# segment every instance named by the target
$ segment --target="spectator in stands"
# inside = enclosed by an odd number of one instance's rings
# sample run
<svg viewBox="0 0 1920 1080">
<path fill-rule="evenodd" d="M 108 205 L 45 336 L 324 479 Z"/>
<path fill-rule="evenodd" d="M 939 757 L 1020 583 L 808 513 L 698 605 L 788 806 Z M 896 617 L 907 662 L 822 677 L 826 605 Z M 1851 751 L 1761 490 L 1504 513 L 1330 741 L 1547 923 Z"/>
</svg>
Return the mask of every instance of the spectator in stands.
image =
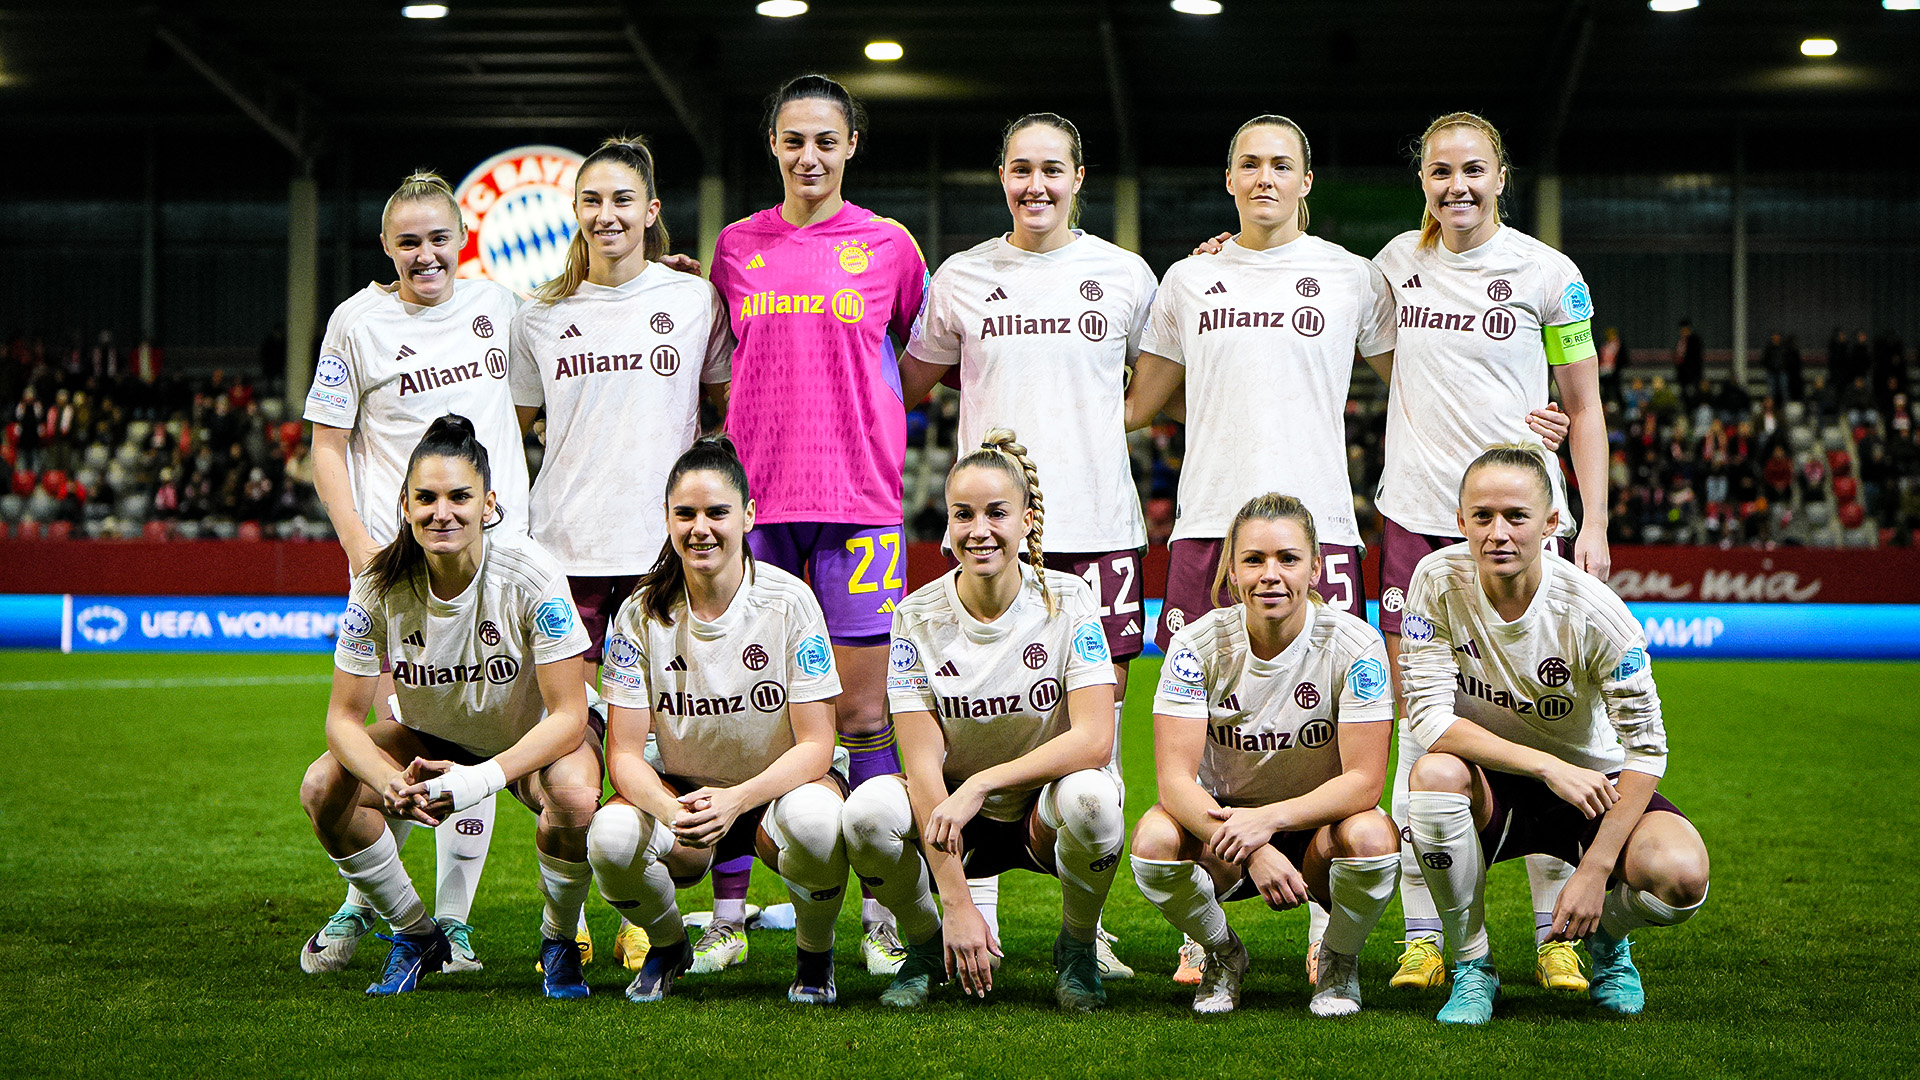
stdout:
<svg viewBox="0 0 1920 1080">
<path fill-rule="evenodd" d="M 1806 400 L 1813 420 L 1820 422 L 1831 419 L 1838 415 L 1838 399 L 1834 386 L 1829 381 L 1828 377 L 1816 375 L 1810 385 Z"/>
<path fill-rule="evenodd" d="M 1852 352 L 1849 340 L 1842 328 L 1836 325 L 1827 343 L 1826 358 L 1827 379 L 1829 386 L 1844 386 L 1850 384 L 1852 377 Z"/>
<path fill-rule="evenodd" d="M 1695 331 L 1690 319 L 1682 319 L 1679 324 L 1679 337 L 1674 347 L 1675 381 L 1689 408 L 1693 405 L 1704 377 L 1704 343 Z"/>
<path fill-rule="evenodd" d="M 1875 398 L 1867 376 L 1863 374 L 1856 376 L 1844 392 L 1839 403 L 1841 415 L 1849 426 L 1878 423 L 1878 415 L 1875 409 Z"/>
<path fill-rule="evenodd" d="M 1603 334 L 1597 350 L 1600 382 L 1604 399 L 1619 400 L 1621 393 L 1621 381 L 1630 362 L 1630 356 L 1616 327 L 1607 327 Z"/>
<path fill-rule="evenodd" d="M 1621 394 L 1621 400 L 1623 408 L 1623 418 L 1630 423 L 1639 420 L 1642 414 L 1648 407 L 1651 392 L 1641 378 L 1635 376 Z"/>
<path fill-rule="evenodd" d="M 1776 403 L 1800 400 L 1804 392 L 1801 354 L 1791 339 L 1776 330 L 1770 334 L 1769 342 L 1762 352 L 1762 364 L 1766 373 L 1769 393 Z"/>
<path fill-rule="evenodd" d="M 1679 393 L 1662 378 L 1656 375 L 1651 383 L 1647 408 L 1663 423 L 1670 423 L 1679 417 L 1683 406 Z"/>
<path fill-rule="evenodd" d="M 19 469 L 36 474 L 41 471 L 47 425 L 47 408 L 39 398 L 35 386 L 29 382 L 22 392 L 21 400 L 14 406 L 12 419 L 19 427 L 16 464 Z"/>
<path fill-rule="evenodd" d="M 150 337 L 143 335 L 131 358 L 131 367 L 134 377 L 142 384 L 151 385 L 159 380 L 164 365 L 164 354 L 162 349 L 151 341 Z"/>
</svg>

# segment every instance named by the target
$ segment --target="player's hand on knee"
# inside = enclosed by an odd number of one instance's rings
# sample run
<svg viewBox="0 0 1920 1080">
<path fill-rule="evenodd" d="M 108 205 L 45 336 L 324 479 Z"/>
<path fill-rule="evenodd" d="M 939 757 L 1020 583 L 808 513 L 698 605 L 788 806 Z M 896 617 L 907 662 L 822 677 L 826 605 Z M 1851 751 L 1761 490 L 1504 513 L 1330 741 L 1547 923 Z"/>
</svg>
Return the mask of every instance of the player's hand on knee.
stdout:
<svg viewBox="0 0 1920 1080">
<path fill-rule="evenodd" d="M 1003 955 L 981 913 L 970 902 L 944 911 L 942 927 L 948 979 L 958 978 L 964 993 L 983 998 L 992 987 L 992 958 Z"/>
<path fill-rule="evenodd" d="M 1606 813 L 1619 797 L 1612 780 L 1603 773 L 1562 762 L 1556 759 L 1542 778 L 1556 796 L 1581 810 L 1584 816 L 1591 819 Z"/>
<path fill-rule="evenodd" d="M 1552 916 L 1551 937 L 1555 940 L 1579 941 L 1590 935 L 1598 928 L 1606 893 L 1607 878 L 1605 872 L 1589 873 L 1583 868 L 1577 870 L 1567 882 L 1556 902 Z"/>
<path fill-rule="evenodd" d="M 1285 910 L 1298 906 L 1310 898 L 1306 883 L 1296 867 L 1279 851 L 1270 847 L 1264 847 L 1254 853 L 1247 863 L 1248 874 L 1261 895 L 1273 910 Z"/>
<path fill-rule="evenodd" d="M 976 791 L 970 783 L 964 783 L 935 809 L 928 819 L 927 840 L 935 849 L 958 857 L 964 853 L 963 830 L 979 811 L 984 801 L 984 795 Z"/>
<path fill-rule="evenodd" d="M 1208 845 L 1213 854 L 1224 861 L 1243 865 L 1254 852 L 1267 846 L 1277 828 L 1263 807 L 1242 807 L 1238 808 L 1217 808 L 1207 812 L 1211 818 L 1222 823 L 1212 836 Z"/>
<path fill-rule="evenodd" d="M 1218 254 L 1223 250 L 1224 243 L 1234 235 L 1230 232 L 1223 232 L 1214 237 L 1204 240 L 1193 249 L 1191 255 Z"/>
</svg>

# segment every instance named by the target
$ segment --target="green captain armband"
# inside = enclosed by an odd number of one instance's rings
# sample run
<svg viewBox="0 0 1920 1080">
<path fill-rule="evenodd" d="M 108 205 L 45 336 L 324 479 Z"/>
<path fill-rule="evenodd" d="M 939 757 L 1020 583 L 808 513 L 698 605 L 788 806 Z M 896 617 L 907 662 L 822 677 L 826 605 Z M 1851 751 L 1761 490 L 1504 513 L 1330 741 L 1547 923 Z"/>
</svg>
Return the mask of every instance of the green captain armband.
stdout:
<svg viewBox="0 0 1920 1080">
<path fill-rule="evenodd" d="M 1597 356 L 1589 319 L 1563 325 L 1541 327 L 1547 359 L 1550 366 L 1561 366 L 1592 358 Z"/>
</svg>

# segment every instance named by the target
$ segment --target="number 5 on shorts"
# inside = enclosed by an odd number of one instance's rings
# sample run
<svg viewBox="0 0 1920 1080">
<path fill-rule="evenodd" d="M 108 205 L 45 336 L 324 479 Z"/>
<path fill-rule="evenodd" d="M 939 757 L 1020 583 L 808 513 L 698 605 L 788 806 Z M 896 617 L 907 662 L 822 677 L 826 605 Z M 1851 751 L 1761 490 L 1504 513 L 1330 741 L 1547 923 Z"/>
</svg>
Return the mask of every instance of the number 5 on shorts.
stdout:
<svg viewBox="0 0 1920 1080">
<path fill-rule="evenodd" d="M 902 548 L 901 537 L 897 531 L 877 535 L 879 546 L 888 550 L 889 561 L 881 583 L 865 580 L 866 573 L 876 557 L 875 536 L 854 536 L 844 544 L 848 552 L 859 556 L 859 561 L 848 580 L 848 593 L 852 595 L 878 591 L 882 586 L 891 591 L 904 587 L 905 582 L 897 576 Z"/>
</svg>

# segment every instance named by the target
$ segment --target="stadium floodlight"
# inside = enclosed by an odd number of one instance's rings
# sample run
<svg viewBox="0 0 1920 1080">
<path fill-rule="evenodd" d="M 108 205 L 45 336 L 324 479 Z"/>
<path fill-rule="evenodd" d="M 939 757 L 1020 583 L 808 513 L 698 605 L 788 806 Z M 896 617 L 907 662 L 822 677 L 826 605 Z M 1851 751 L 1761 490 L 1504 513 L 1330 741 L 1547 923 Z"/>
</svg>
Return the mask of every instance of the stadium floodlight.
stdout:
<svg viewBox="0 0 1920 1080">
<path fill-rule="evenodd" d="M 441 4 L 410 4 L 402 7 L 401 14 L 407 19 L 433 19 L 444 18 L 449 12 L 448 6 Z"/>
<path fill-rule="evenodd" d="M 1809 57 L 1829 57 L 1835 55 L 1837 51 L 1837 44 L 1833 39 L 1825 38 L 1809 38 L 1802 41 L 1800 48 L 1802 54 Z"/>
<path fill-rule="evenodd" d="M 904 54 L 903 48 L 899 43 L 890 41 L 875 41 L 867 44 L 864 51 L 868 59 L 878 61 L 896 61 L 901 59 Z"/>
<path fill-rule="evenodd" d="M 1920 10 L 1920 0 L 1882 0 L 1882 6 L 1885 10 L 1896 11 L 1907 11 Z"/>
<path fill-rule="evenodd" d="M 1648 5 L 1649 9 L 1656 12 L 1669 13 L 1694 9 L 1699 6 L 1699 0 L 1649 0 Z"/>
<path fill-rule="evenodd" d="M 1177 12 L 1193 15 L 1216 15 L 1222 13 L 1223 5 L 1217 0 L 1171 0 L 1170 7 Z"/>
<path fill-rule="evenodd" d="M 757 4 L 755 9 L 758 14 L 772 18 L 789 18 L 804 14 L 808 11 L 808 4 L 802 0 L 764 0 Z"/>
</svg>

